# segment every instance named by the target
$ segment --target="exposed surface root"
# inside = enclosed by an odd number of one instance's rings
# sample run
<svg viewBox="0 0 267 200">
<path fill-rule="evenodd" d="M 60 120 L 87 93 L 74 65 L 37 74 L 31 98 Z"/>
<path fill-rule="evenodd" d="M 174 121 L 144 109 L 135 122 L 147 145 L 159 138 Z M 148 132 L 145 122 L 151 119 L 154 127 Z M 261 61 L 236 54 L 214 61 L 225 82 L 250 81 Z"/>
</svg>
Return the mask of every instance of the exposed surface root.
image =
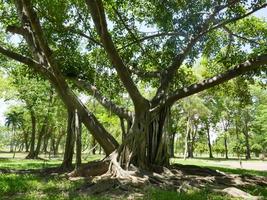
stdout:
<svg viewBox="0 0 267 200">
<path fill-rule="evenodd" d="M 235 187 L 229 187 L 224 189 L 220 191 L 218 191 L 218 192 L 229 195 L 230 196 L 236 198 L 241 198 L 245 200 L 259 200 L 263 198 L 258 196 L 253 196 L 248 193 L 241 190 Z"/>
<path fill-rule="evenodd" d="M 175 190 L 178 192 L 186 192 L 189 190 L 198 190 L 207 187 L 213 189 L 217 192 L 220 191 L 233 197 L 237 197 L 242 198 L 247 195 L 251 199 L 261 199 L 251 195 L 241 190 L 247 186 L 258 185 L 267 186 L 267 179 L 264 177 L 251 177 L 253 176 L 226 174 L 216 170 L 190 165 L 173 165 L 168 168 L 162 167 L 155 167 L 154 172 L 148 171 L 144 171 L 132 168 L 131 171 L 127 171 L 121 168 L 115 160 L 110 159 L 106 160 L 91 163 L 82 167 L 83 174 L 81 171 L 68 174 L 72 176 L 83 175 L 91 177 L 90 183 L 78 190 L 83 194 L 100 194 L 105 193 L 111 196 L 113 193 L 129 195 L 133 193 L 140 194 L 140 191 L 146 186 L 158 187 L 164 189 Z"/>
</svg>

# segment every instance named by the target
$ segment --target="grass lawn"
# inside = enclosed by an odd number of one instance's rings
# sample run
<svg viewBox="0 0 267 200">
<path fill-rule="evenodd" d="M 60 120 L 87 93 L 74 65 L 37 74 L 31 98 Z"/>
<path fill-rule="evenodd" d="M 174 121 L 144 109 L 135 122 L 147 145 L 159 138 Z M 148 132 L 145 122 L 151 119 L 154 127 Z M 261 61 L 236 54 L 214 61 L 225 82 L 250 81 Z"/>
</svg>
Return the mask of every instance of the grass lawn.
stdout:
<svg viewBox="0 0 267 200">
<path fill-rule="evenodd" d="M 111 199 L 109 195 L 101 196 L 91 196 L 80 194 L 77 189 L 89 182 L 84 180 L 73 181 L 69 180 L 62 175 L 50 176 L 44 176 L 33 174 L 15 174 L 11 173 L 5 174 L 0 174 L 0 199 L 39 199 L 78 199 L 101 200 Z M 143 196 L 138 199 L 153 200 L 169 200 L 173 199 L 180 200 L 199 200 L 203 199 L 216 200 L 226 200 L 235 199 L 211 191 L 207 188 L 202 190 L 193 190 L 186 193 L 180 193 L 173 191 L 148 187 L 144 187 L 142 191 Z M 45 161 L 39 160 L 10 159 L 6 158 L 0 158 L 0 169 L 12 169 L 16 170 L 27 169 L 40 169 L 50 167 L 59 166 L 61 162 L 60 160 Z M 224 168 L 220 168 L 212 166 L 211 168 L 220 170 L 226 172 L 240 174 L 259 175 L 267 177 L 267 173 L 262 171 L 245 170 Z M 267 199 L 267 189 L 262 186 L 246 187 L 245 190 L 251 194 L 263 196 Z M 184 164 L 199 164 L 194 161 L 187 160 Z M 125 197 L 117 197 L 113 195 L 113 199 L 125 199 Z M 87 160 L 93 160 L 100 157 L 88 157 Z M 204 166 L 203 162 L 200 161 L 200 165 Z"/>
</svg>

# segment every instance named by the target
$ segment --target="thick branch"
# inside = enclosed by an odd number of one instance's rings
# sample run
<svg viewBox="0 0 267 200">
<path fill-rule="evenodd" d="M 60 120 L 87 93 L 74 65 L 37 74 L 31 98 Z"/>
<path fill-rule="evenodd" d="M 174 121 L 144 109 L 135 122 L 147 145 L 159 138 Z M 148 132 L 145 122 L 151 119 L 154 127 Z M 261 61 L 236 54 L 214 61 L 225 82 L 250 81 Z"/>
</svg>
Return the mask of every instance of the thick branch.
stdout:
<svg viewBox="0 0 267 200">
<path fill-rule="evenodd" d="M 166 91 L 173 79 L 175 75 L 175 73 L 179 68 L 182 64 L 184 60 L 194 46 L 204 34 L 202 33 L 207 30 L 210 25 L 214 20 L 216 15 L 221 11 L 226 8 L 235 4 L 239 2 L 238 0 L 234 0 L 232 1 L 231 1 L 227 4 L 220 6 L 215 6 L 213 11 L 210 15 L 205 21 L 205 22 L 197 27 L 196 34 L 192 35 L 189 39 L 189 41 L 187 44 L 179 54 L 174 57 L 172 62 L 168 68 L 162 73 L 162 78 L 161 83 L 153 100 L 153 103 L 156 104 L 166 92 Z"/>
<path fill-rule="evenodd" d="M 20 35 L 25 36 L 26 32 L 26 30 L 21 27 L 10 25 L 9 25 L 6 30 L 6 31 L 11 33 Z"/>
<path fill-rule="evenodd" d="M 131 77 L 130 74 L 122 60 L 116 48 L 108 31 L 106 19 L 103 5 L 101 0 L 86 0 L 87 5 L 91 12 L 92 17 L 97 31 L 100 37 L 106 51 L 109 57 L 117 72 L 119 77 L 134 103 L 135 107 L 142 106 L 149 102 L 141 95 Z"/>
<path fill-rule="evenodd" d="M 69 109 L 77 109 L 82 121 L 98 142 L 103 148 L 107 155 L 111 153 L 118 147 L 118 143 L 112 135 L 108 133 L 101 123 L 96 118 L 93 113 L 89 112 L 82 102 L 78 98 L 74 93 L 69 87 L 64 78 L 51 51 L 45 38 L 41 27 L 40 22 L 34 10 L 30 0 L 17 0 L 16 3 L 17 11 L 23 26 L 27 27 L 27 35 L 31 36 L 30 40 L 27 41 L 29 46 L 36 45 L 40 48 L 36 48 L 37 52 L 32 52 L 32 54 L 38 53 L 43 55 L 47 67 L 52 68 L 54 73 L 54 78 L 49 80 L 53 85 L 56 89 L 60 97 L 67 107 Z"/>
<path fill-rule="evenodd" d="M 167 105 L 171 105 L 176 102 L 176 101 L 185 97 L 190 96 L 197 93 L 215 86 L 227 81 L 247 72 L 255 69 L 262 66 L 266 67 L 267 65 L 267 54 L 263 54 L 263 55 L 257 57 L 253 59 L 248 60 L 234 67 L 234 68 L 216 76 L 205 80 L 199 83 L 191 84 L 193 85 L 178 90 L 171 96 L 167 99 L 166 103 Z"/>
<path fill-rule="evenodd" d="M 106 98 L 98 91 L 96 87 L 85 81 L 80 79 L 76 80 L 77 79 L 72 79 L 76 86 L 80 87 L 79 88 L 88 92 L 93 96 L 94 96 L 99 103 L 108 110 L 109 110 L 121 118 L 124 118 L 128 120 L 131 120 L 131 116 L 130 112 L 123 108 L 117 105 L 113 102 L 110 100 Z"/>
<path fill-rule="evenodd" d="M 39 63 L 35 61 L 30 58 L 24 56 L 20 54 L 16 53 L 1 46 L 0 47 L 0 53 L 10 58 L 26 65 L 39 65 Z"/>
<path fill-rule="evenodd" d="M 30 58 L 26 57 L 22 55 L 7 49 L 1 46 L 0 47 L 0 53 L 9 58 L 17 61 L 23 64 L 27 65 L 34 70 L 38 72 L 47 77 L 52 79 L 53 77 L 53 76 L 46 68 L 36 61 Z"/>
</svg>

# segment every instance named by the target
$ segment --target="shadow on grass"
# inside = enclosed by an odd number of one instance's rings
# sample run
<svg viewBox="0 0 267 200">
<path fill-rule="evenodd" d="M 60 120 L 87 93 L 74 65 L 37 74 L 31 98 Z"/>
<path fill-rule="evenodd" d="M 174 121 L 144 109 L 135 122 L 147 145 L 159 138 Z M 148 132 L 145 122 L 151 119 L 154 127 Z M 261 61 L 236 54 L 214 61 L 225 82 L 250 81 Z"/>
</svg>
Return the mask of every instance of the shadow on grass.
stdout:
<svg viewBox="0 0 267 200">
<path fill-rule="evenodd" d="M 203 160 L 218 161 L 239 161 L 239 158 L 237 158 L 231 157 L 227 159 L 220 157 L 208 158 L 210 157 L 195 157 L 191 159 L 197 160 Z M 260 161 L 260 159 L 254 158 L 253 158 L 249 160 L 244 159 L 246 158 L 242 158 L 242 161 Z M 180 156 L 176 156 L 172 158 L 176 159 L 184 159 L 184 157 Z M 192 158 L 188 158 L 190 159 Z"/>
<path fill-rule="evenodd" d="M 262 176 L 267 177 L 267 171 L 263 171 L 251 170 L 236 168 L 237 169 L 233 168 L 229 168 L 217 167 L 208 166 L 204 168 L 209 168 L 215 170 L 217 170 L 227 173 L 242 175 L 249 176 Z"/>
<path fill-rule="evenodd" d="M 3 174 L 0 177 L 0 194 L 3 199 L 79 199 L 79 195 L 77 190 L 85 181 L 78 181 L 72 182 L 64 178 L 56 177 L 41 177 L 33 175 Z M 101 199 L 99 198 L 89 197 L 87 198 L 80 198 L 83 199 Z"/>
<path fill-rule="evenodd" d="M 212 190 L 207 189 L 199 190 L 200 191 L 193 190 L 186 193 L 181 192 L 181 193 L 176 192 L 178 191 L 172 191 L 159 189 L 155 189 L 153 188 L 146 193 L 144 199 L 147 200 L 202 200 L 206 199 L 213 200 L 231 200 L 231 198 L 227 196 L 210 191 Z"/>
</svg>

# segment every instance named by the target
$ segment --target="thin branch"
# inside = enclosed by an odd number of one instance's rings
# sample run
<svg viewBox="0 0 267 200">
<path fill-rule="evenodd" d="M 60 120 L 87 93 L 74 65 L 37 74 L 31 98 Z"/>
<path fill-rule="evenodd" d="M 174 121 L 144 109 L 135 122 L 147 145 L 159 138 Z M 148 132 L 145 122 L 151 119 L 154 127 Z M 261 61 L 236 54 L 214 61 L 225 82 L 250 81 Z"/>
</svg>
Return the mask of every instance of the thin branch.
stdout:
<svg viewBox="0 0 267 200">
<path fill-rule="evenodd" d="M 146 36 L 143 37 L 134 41 L 133 41 L 118 49 L 119 50 L 126 48 L 136 43 L 140 43 L 146 40 L 154 39 L 155 38 L 159 37 L 174 36 L 180 36 L 185 37 L 185 34 L 183 34 L 179 32 L 164 32 L 162 33 L 158 33 Z"/>
<path fill-rule="evenodd" d="M 228 20 L 222 21 L 216 24 L 202 33 L 202 35 L 204 35 L 209 32 L 211 32 L 211 31 L 219 28 L 231 23 L 235 22 L 244 18 L 250 15 L 267 6 L 267 3 L 265 3 L 260 6 L 250 11 L 243 15 L 233 18 Z"/>
<path fill-rule="evenodd" d="M 244 37 L 236 34 L 231 31 L 233 30 L 231 30 L 226 26 L 225 25 L 221 27 L 230 35 L 241 39 L 249 42 L 252 43 L 259 45 L 261 44 L 255 41 L 255 40 Z"/>
<path fill-rule="evenodd" d="M 81 36 L 89 40 L 97 45 L 101 47 L 103 47 L 103 46 L 100 41 L 99 41 L 91 36 L 84 33 L 82 30 L 76 29 L 72 27 L 64 27 L 64 29 L 73 33 Z"/>
<path fill-rule="evenodd" d="M 130 119 L 132 118 L 130 112 L 125 109 L 115 104 L 115 103 L 103 96 L 97 88 L 86 81 L 79 79 L 71 79 L 72 82 L 79 88 L 88 92 L 104 107 L 108 110 L 109 110 L 118 116 L 122 118 L 124 118 L 128 120 L 132 120 Z"/>
<path fill-rule="evenodd" d="M 145 78 L 160 78 L 161 74 L 160 71 L 145 71 L 141 70 L 136 67 L 130 66 L 129 69 L 130 73 L 133 74 L 137 75 L 138 77 Z"/>
<path fill-rule="evenodd" d="M 193 85 L 178 90 L 166 100 L 166 104 L 168 105 L 172 105 L 174 103 L 178 100 L 183 98 L 197 93 L 210 88 L 216 85 L 220 84 L 236 77 L 240 75 L 253 70 L 257 68 L 262 66 L 267 67 L 267 54 L 263 54 L 263 55 L 257 57 L 253 59 L 248 60 L 242 63 L 235 66 L 234 68 L 227 71 L 226 72 L 213 77 L 205 80 L 199 83 L 191 84 Z"/>
</svg>

